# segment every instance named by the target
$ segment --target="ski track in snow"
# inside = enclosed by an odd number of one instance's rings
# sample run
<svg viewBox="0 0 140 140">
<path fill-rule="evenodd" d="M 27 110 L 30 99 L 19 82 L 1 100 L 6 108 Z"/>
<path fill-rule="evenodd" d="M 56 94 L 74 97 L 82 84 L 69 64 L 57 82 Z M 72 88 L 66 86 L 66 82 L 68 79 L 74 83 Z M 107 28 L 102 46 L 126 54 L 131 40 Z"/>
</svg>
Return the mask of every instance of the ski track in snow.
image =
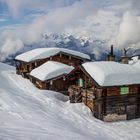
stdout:
<svg viewBox="0 0 140 140">
<path fill-rule="evenodd" d="M 103 122 L 93 117 L 89 109 L 82 103 L 78 104 L 70 104 L 67 97 L 59 93 L 51 91 L 45 90 L 40 90 L 33 86 L 28 79 L 24 79 L 20 76 L 15 74 L 15 68 L 9 66 L 4 64 L 0 63 L 0 122 L 0 140 L 60 140 L 120 140 L 140 140 L 140 119 L 133 120 L 129 121 L 115 122 L 111 123 Z"/>
</svg>

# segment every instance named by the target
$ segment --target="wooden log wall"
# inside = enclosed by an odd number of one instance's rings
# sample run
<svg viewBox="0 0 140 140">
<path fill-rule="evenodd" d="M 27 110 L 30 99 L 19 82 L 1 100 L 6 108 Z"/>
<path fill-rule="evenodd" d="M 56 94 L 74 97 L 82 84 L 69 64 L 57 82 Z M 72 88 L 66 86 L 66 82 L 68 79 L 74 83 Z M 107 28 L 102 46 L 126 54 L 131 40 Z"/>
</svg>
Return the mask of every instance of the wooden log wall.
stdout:
<svg viewBox="0 0 140 140">
<path fill-rule="evenodd" d="M 32 70 L 40 66 L 46 62 L 50 60 L 50 58 L 47 58 L 43 59 L 37 60 L 31 63 Z"/>
<path fill-rule="evenodd" d="M 126 119 L 132 119 L 140 117 L 140 94 L 128 94 L 130 95 L 125 95 L 121 96 L 123 95 L 114 96 L 106 97 L 106 99 L 104 101 L 106 107 L 105 108 L 104 113 L 105 117 L 107 114 L 115 114 L 122 115 L 126 114 Z"/>
<path fill-rule="evenodd" d="M 132 119 L 140 117 L 140 98 L 139 87 L 136 85 L 131 85 L 133 86 L 129 86 L 129 93 L 124 95 L 121 95 L 120 92 L 120 87 L 115 87 L 104 89 L 102 89 L 102 93 L 100 89 L 97 89 L 95 97 L 95 103 L 94 112 L 94 116 L 102 120 L 109 121 L 129 119 Z"/>
<path fill-rule="evenodd" d="M 70 55 L 60 54 L 54 56 L 52 56 L 51 59 L 53 61 L 61 62 L 65 64 L 75 66 L 73 67 L 77 66 L 76 67 L 80 65 L 83 61 L 80 59 L 75 58 Z"/>
<path fill-rule="evenodd" d="M 41 89 L 45 89 L 46 88 L 45 85 L 46 87 L 45 83 L 35 78 L 30 76 L 29 78 L 32 83 L 38 88 Z"/>
<path fill-rule="evenodd" d="M 94 100 L 95 98 L 93 90 L 83 90 L 82 93 L 82 101 L 85 105 L 89 107 L 92 112 L 94 111 L 94 103 L 95 101 Z"/>
<path fill-rule="evenodd" d="M 104 105 L 103 94 L 103 89 L 99 88 L 97 88 L 96 87 L 95 91 L 94 95 L 95 93 L 95 98 L 94 103 L 95 101 L 94 106 L 94 110 L 93 115 L 97 118 L 101 120 L 103 120 Z"/>
<path fill-rule="evenodd" d="M 71 82 L 71 86 L 72 85 L 78 86 L 78 79 L 83 79 L 84 81 L 84 87 L 81 88 L 87 88 L 85 89 L 90 88 L 95 86 L 95 85 L 91 79 L 86 75 L 85 75 L 81 69 L 79 68 L 76 69 L 76 70 L 71 73 L 68 77 L 68 78 Z"/>
<path fill-rule="evenodd" d="M 35 78 L 30 76 L 30 78 L 29 78 L 32 83 L 38 88 L 41 89 L 45 89 L 57 91 L 66 94 L 64 95 L 68 95 L 68 93 L 69 81 L 66 80 L 65 82 L 63 78 L 60 78 L 49 82 L 45 81 L 47 82 L 43 82 Z"/>
<path fill-rule="evenodd" d="M 26 63 L 22 62 L 16 67 L 17 72 L 18 70 L 20 74 L 20 72 L 27 72 L 27 67 Z"/>
<path fill-rule="evenodd" d="M 68 89 L 70 101 L 70 103 L 81 103 L 82 101 L 82 96 L 81 87 L 75 85 L 71 85 Z"/>
<path fill-rule="evenodd" d="M 81 64 L 82 60 L 75 58 L 74 57 L 63 54 L 57 54 L 59 55 L 52 56 L 48 58 L 38 60 L 30 63 L 32 64 L 30 66 L 32 67 L 31 70 L 43 64 L 48 61 L 54 61 L 61 62 L 65 64 L 75 66 L 79 66 Z"/>
<path fill-rule="evenodd" d="M 107 88 L 107 96 L 111 96 L 120 95 L 120 88 L 122 87 L 109 87 L 111 88 Z M 138 93 L 138 86 L 136 85 L 127 86 L 129 87 L 129 94 L 133 94 Z"/>
<path fill-rule="evenodd" d="M 129 86 L 129 93 L 125 95 L 121 95 L 120 92 L 120 87 L 115 87 L 104 89 L 99 89 L 97 88 L 95 92 L 94 89 L 92 94 L 91 92 L 88 96 L 92 96 L 91 95 L 94 97 L 93 100 L 90 100 L 90 104 L 87 100 L 88 99 L 86 92 L 85 93 L 83 97 L 83 101 L 91 110 L 96 118 L 106 121 L 113 121 L 130 119 L 139 118 L 140 116 L 140 93 L 138 92 L 140 87 L 139 87 L 136 85 L 131 85 L 133 86 Z"/>
<path fill-rule="evenodd" d="M 28 73 L 32 70 L 31 67 L 31 63 L 19 62 L 17 63 L 19 63 L 16 67 L 16 73 L 23 76 L 25 78 L 29 78 L 28 75 Z"/>
<path fill-rule="evenodd" d="M 29 73 L 34 69 L 38 67 L 46 62 L 50 60 L 53 61 L 61 62 L 65 64 L 74 66 L 75 67 L 79 66 L 84 60 L 82 60 L 78 58 L 76 58 L 72 56 L 67 54 L 68 55 L 62 54 L 57 54 L 59 55 L 52 56 L 48 58 L 42 59 L 37 60 L 29 63 L 23 62 L 19 62 L 20 64 L 21 65 L 17 66 L 17 74 L 28 73 Z"/>
<path fill-rule="evenodd" d="M 71 84 L 69 80 L 67 79 L 64 80 L 62 76 L 61 78 L 55 80 L 49 81 L 51 82 L 46 82 L 45 85 L 45 89 L 57 91 L 62 93 L 66 95 L 68 95 L 68 89 L 70 85 Z"/>
</svg>

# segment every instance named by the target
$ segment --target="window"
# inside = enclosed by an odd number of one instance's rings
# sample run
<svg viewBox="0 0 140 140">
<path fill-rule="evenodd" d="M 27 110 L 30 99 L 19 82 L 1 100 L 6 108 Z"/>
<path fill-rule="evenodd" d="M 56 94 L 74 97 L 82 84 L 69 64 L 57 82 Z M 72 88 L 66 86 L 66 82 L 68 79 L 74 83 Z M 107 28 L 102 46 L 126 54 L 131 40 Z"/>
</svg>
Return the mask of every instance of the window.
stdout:
<svg viewBox="0 0 140 140">
<path fill-rule="evenodd" d="M 124 95 L 129 93 L 129 87 L 121 87 L 120 92 L 121 95 Z"/>
<path fill-rule="evenodd" d="M 79 78 L 78 81 L 78 86 L 80 87 L 84 87 L 85 83 L 85 81 L 81 78 Z"/>
<path fill-rule="evenodd" d="M 35 66 L 37 66 L 37 62 L 35 62 Z"/>
</svg>

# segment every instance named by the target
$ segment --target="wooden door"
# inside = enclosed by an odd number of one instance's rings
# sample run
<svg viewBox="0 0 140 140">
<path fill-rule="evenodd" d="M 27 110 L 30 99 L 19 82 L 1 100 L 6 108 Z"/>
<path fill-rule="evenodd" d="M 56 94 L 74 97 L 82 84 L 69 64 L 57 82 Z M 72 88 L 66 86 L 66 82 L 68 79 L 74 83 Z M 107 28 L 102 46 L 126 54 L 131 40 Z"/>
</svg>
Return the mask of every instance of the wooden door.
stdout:
<svg viewBox="0 0 140 140">
<path fill-rule="evenodd" d="M 126 109 L 127 113 L 127 120 L 135 119 L 136 117 L 136 107 L 137 109 L 136 105 L 129 105 L 129 107 L 128 105 Z"/>
<path fill-rule="evenodd" d="M 27 69 L 28 73 L 29 71 L 29 67 L 30 69 L 29 65 L 26 65 Z"/>
</svg>

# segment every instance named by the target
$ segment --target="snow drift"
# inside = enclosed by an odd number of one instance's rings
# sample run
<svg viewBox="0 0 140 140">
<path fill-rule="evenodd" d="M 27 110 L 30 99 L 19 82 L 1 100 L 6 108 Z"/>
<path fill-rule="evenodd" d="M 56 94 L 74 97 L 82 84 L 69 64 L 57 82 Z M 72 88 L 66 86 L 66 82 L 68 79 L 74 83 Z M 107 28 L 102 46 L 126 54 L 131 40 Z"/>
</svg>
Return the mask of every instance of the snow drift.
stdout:
<svg viewBox="0 0 140 140">
<path fill-rule="evenodd" d="M 140 140 L 140 119 L 128 121 L 111 123 L 106 123 L 101 121 L 94 118 L 88 108 L 82 104 L 70 104 L 67 98 L 61 94 L 51 91 L 43 90 L 39 90 L 32 85 L 27 79 L 24 79 L 20 76 L 15 74 L 15 68 L 4 64 L 0 63 L 0 140 L 57 140 L 80 140 L 126 140 L 130 139 L 133 140 Z"/>
</svg>

